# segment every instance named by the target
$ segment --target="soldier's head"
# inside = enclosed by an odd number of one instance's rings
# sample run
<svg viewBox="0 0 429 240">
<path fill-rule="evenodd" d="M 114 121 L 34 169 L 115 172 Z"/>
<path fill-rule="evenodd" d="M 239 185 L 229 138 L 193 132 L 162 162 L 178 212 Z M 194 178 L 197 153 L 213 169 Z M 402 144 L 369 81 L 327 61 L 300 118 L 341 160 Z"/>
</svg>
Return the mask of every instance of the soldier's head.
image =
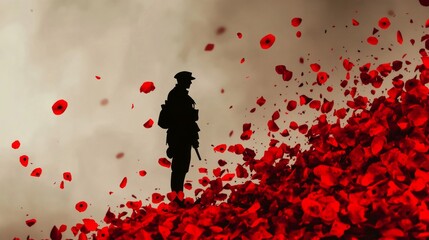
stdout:
<svg viewBox="0 0 429 240">
<path fill-rule="evenodd" d="M 191 72 L 186 71 L 183 71 L 179 72 L 173 77 L 176 78 L 178 85 L 186 89 L 188 89 L 190 86 L 192 82 L 195 78 L 193 77 Z"/>
</svg>

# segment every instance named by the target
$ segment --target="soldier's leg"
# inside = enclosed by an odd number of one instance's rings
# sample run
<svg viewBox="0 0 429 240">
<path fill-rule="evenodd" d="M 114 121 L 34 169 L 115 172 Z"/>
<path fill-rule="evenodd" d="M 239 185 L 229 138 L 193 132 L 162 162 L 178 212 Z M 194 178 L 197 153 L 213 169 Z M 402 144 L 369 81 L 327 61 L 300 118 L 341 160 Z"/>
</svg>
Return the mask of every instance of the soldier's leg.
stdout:
<svg viewBox="0 0 429 240">
<path fill-rule="evenodd" d="M 181 146 L 178 146 L 175 150 L 172 162 L 171 187 L 172 191 L 177 191 L 175 192 L 183 191 L 184 182 L 187 171 L 188 173 L 190 163 L 191 151 L 191 146 L 188 144 L 181 144 Z"/>
<path fill-rule="evenodd" d="M 177 192 L 183 191 L 184 182 L 186 174 L 186 172 L 176 171 L 172 171 L 171 178 L 171 190 Z"/>
</svg>

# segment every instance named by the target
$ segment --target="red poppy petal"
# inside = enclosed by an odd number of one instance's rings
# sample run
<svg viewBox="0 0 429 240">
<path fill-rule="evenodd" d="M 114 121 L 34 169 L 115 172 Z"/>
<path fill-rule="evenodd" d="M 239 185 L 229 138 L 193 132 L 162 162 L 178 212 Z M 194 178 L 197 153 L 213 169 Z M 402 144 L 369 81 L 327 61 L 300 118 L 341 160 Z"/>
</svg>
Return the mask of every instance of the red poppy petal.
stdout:
<svg viewBox="0 0 429 240">
<path fill-rule="evenodd" d="M 153 193 L 152 196 L 152 203 L 157 204 L 163 201 L 165 197 L 165 196 L 158 193 Z"/>
<path fill-rule="evenodd" d="M 79 202 L 75 205 L 75 209 L 79 212 L 83 212 L 87 209 L 88 205 L 85 201 L 81 201 Z"/>
<path fill-rule="evenodd" d="M 31 173 L 30 175 L 34 177 L 40 177 L 42 173 L 42 169 L 40 168 L 35 168 Z"/>
<path fill-rule="evenodd" d="M 20 145 L 21 145 L 19 140 L 14 140 L 16 141 L 12 142 L 11 147 L 14 149 L 19 149 Z"/>
<path fill-rule="evenodd" d="M 121 182 L 119 186 L 121 187 L 119 188 L 125 188 L 127 184 L 127 177 L 124 177 Z"/>
<path fill-rule="evenodd" d="M 310 65 L 311 69 L 315 72 L 318 72 L 320 69 L 321 68 L 319 64 L 315 63 L 311 64 Z"/>
<path fill-rule="evenodd" d="M 82 220 L 87 231 L 95 231 L 99 225 L 97 224 L 95 220 L 91 219 L 84 219 Z"/>
<path fill-rule="evenodd" d="M 26 155 L 21 155 L 20 158 L 20 162 L 22 166 L 27 167 L 29 162 L 29 157 Z"/>
<path fill-rule="evenodd" d="M 378 43 L 378 39 L 375 37 L 371 36 L 367 38 L 367 42 L 372 45 L 377 45 Z"/>
<path fill-rule="evenodd" d="M 147 172 L 144 170 L 140 170 L 139 173 L 140 176 L 143 177 L 147 175 Z"/>
<path fill-rule="evenodd" d="M 328 80 L 329 76 L 326 72 L 319 72 L 317 75 L 317 81 L 319 85 L 322 85 L 323 84 Z"/>
<path fill-rule="evenodd" d="M 397 34 L 397 41 L 400 45 L 401 44 L 403 43 L 403 39 L 402 34 L 398 29 Z"/>
<path fill-rule="evenodd" d="M 30 227 L 32 226 L 37 222 L 36 219 L 32 218 L 34 219 L 29 219 L 25 221 L 27 226 Z"/>
<path fill-rule="evenodd" d="M 72 181 L 72 176 L 70 172 L 64 172 L 63 175 L 63 179 L 67 181 Z"/>
<path fill-rule="evenodd" d="M 212 51 L 214 48 L 214 44 L 213 43 L 209 43 L 205 46 L 204 50 L 207 51 Z"/>
<path fill-rule="evenodd" d="M 68 105 L 67 101 L 66 101 L 62 99 L 58 100 L 52 105 L 52 110 L 55 115 L 60 115 L 64 113 L 68 106 Z"/>
<path fill-rule="evenodd" d="M 155 86 L 153 82 L 149 81 L 147 81 L 143 83 L 140 88 L 140 92 L 142 92 L 146 94 L 150 92 L 155 90 Z"/>
<path fill-rule="evenodd" d="M 381 29 L 385 29 L 389 28 L 390 24 L 391 24 L 390 21 L 387 17 L 384 17 L 380 19 L 378 23 L 378 24 Z"/>
<path fill-rule="evenodd" d="M 142 206 L 142 201 L 140 200 L 136 201 L 128 201 L 126 204 L 127 207 L 133 210 L 138 211 Z"/>
<path fill-rule="evenodd" d="M 154 121 L 151 119 L 150 119 L 146 121 L 143 126 L 146 128 L 151 128 L 153 125 Z"/>
<path fill-rule="evenodd" d="M 260 106 L 264 105 L 266 103 L 266 99 L 262 96 L 259 98 L 258 99 L 256 103 Z"/>
<path fill-rule="evenodd" d="M 224 153 L 225 152 L 227 148 L 226 144 L 221 144 L 217 146 L 214 148 L 215 153 L 216 152 Z"/>
<path fill-rule="evenodd" d="M 168 168 L 172 167 L 171 166 L 171 162 L 166 158 L 159 158 L 158 163 L 162 166 Z"/>
<path fill-rule="evenodd" d="M 293 27 L 297 27 L 301 24 L 302 20 L 301 18 L 297 17 L 296 17 L 291 20 L 291 24 Z"/>
<path fill-rule="evenodd" d="M 287 110 L 289 111 L 293 111 L 297 106 L 297 102 L 293 100 L 292 100 L 288 102 L 287 106 Z"/>
<path fill-rule="evenodd" d="M 274 43 L 276 39 L 276 38 L 273 34 L 269 34 L 265 36 L 260 40 L 260 45 L 262 49 L 269 49 Z"/>
<path fill-rule="evenodd" d="M 419 1 L 421 5 L 426 7 L 429 6 L 429 0 L 419 0 Z"/>
</svg>

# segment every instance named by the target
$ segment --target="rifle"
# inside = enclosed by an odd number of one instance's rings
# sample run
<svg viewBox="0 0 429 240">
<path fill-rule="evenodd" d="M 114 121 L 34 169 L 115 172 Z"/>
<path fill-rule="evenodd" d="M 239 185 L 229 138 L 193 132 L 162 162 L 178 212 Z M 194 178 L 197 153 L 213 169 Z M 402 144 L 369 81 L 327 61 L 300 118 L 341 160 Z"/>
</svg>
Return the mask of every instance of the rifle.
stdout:
<svg viewBox="0 0 429 240">
<path fill-rule="evenodd" d="M 196 148 L 194 147 L 196 153 L 199 160 L 201 161 L 202 160 L 199 152 L 198 148 Z"/>
</svg>

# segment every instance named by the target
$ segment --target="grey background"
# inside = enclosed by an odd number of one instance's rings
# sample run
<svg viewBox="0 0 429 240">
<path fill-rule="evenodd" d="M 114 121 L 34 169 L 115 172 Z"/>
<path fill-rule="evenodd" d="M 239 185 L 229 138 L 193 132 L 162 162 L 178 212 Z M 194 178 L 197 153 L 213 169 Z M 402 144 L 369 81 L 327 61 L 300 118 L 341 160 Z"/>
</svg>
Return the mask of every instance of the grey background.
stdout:
<svg viewBox="0 0 429 240">
<path fill-rule="evenodd" d="M 156 122 L 161 103 L 175 83 L 173 76 L 180 70 L 190 70 L 197 79 L 191 87 L 190 94 L 196 101 L 200 110 L 201 152 L 206 161 L 198 162 L 193 154 L 193 167 L 186 178 L 193 183 L 193 190 L 184 194 L 192 197 L 202 175 L 198 171 L 199 167 L 215 168 L 219 159 L 225 159 L 232 171 L 241 158 L 229 153 L 221 154 L 213 152 L 212 147 L 222 143 L 231 144 L 242 143 L 239 138 L 243 122 L 252 122 L 255 138 L 242 144 L 257 150 L 260 157 L 268 142 L 266 122 L 277 108 L 282 111 L 281 120 L 277 121 L 282 131 L 293 119 L 299 123 L 311 122 L 318 113 L 302 106 L 286 115 L 284 99 L 297 100 L 301 93 L 317 99 L 335 100 L 335 108 L 344 106 L 343 90 L 338 85 L 345 75 L 340 57 L 348 58 L 357 65 L 373 62 L 378 64 L 399 59 L 405 54 L 407 60 L 419 63 L 418 49 L 422 46 L 419 40 L 423 33 L 429 31 L 421 27 L 427 19 L 427 9 L 419 5 L 418 1 L 377 0 L 235 1 L 178 1 L 58 0 L 22 1 L 2 0 L 0 4 L 0 239 L 24 238 L 29 234 L 35 238 L 47 238 L 53 225 L 68 224 L 66 236 L 71 237 L 70 228 L 83 218 L 102 219 L 109 206 L 118 213 L 118 205 L 132 199 L 132 193 L 147 203 L 153 191 L 164 193 L 169 191 L 170 170 L 158 165 L 158 158 L 165 156 L 165 131 L 155 126 L 146 130 L 142 124 L 152 117 Z M 371 46 L 365 42 L 382 16 L 388 16 L 393 24 L 388 30 L 380 30 L 379 45 Z M 325 86 L 312 86 L 316 76 L 308 65 L 316 62 L 331 75 Z M 283 82 L 273 69 L 277 64 L 283 64 L 294 73 L 294 80 Z M 70 105 L 63 115 L 55 116 L 50 108 L 57 99 L 66 99 Z M 259 40 L 268 33 L 276 34 L 277 40 L 269 50 L 261 50 Z M 140 85 L 145 81 L 154 81 L 156 91 L 147 94 L 139 93 Z M 282 138 L 276 134 L 276 138 L 290 144 L 306 142 L 302 136 L 292 132 L 292 137 Z M 65 171 L 71 171 L 74 180 L 65 183 L 65 189 L 61 190 L 59 184 Z M 82 199 L 90 205 L 84 213 L 78 213 L 73 207 Z M 22 153 L 30 156 L 30 164 L 26 169 L 19 164 L 19 157 Z M 294 17 L 300 17 L 304 20 L 299 28 L 293 28 L 289 21 Z M 35 167 L 43 167 L 41 178 L 29 177 Z M 396 43 L 396 30 L 401 30 L 404 37 L 404 45 Z M 255 100 L 263 95 L 268 101 L 264 106 L 258 107 Z M 20 150 L 11 149 L 11 143 L 18 138 L 21 142 Z M 125 189 L 119 189 L 119 183 L 125 175 L 129 180 Z M 36 217 L 37 223 L 31 227 L 25 226 L 25 220 Z M 215 49 L 209 53 L 203 50 L 207 43 L 215 43 Z M 368 95 L 369 87 L 359 87 L 359 94 Z M 218 27 L 225 27 L 227 31 L 220 35 L 215 34 Z M 350 25 L 353 17 L 361 23 L 357 28 Z M 148 175 L 140 178 L 137 171 L 145 169 Z M 327 93 L 326 88 L 329 84 L 334 87 L 333 93 Z M 300 40 L 294 36 L 297 30 L 303 32 Z M 416 47 L 409 43 L 410 38 L 416 38 Z M 236 32 L 244 33 L 242 39 L 237 39 Z M 117 159 L 116 154 L 124 152 L 124 158 Z M 253 106 L 257 108 L 255 114 L 248 113 Z M 104 99 L 108 99 L 108 105 L 99 104 Z M 299 64 L 299 57 L 304 57 L 304 64 Z M 95 79 L 96 75 L 102 76 L 100 82 Z M 304 87 L 298 88 L 299 83 L 307 83 Z M 404 70 L 404 76 L 414 76 Z M 240 65 L 243 56 L 247 61 Z M 235 133 L 229 138 L 231 129 Z"/>
</svg>

